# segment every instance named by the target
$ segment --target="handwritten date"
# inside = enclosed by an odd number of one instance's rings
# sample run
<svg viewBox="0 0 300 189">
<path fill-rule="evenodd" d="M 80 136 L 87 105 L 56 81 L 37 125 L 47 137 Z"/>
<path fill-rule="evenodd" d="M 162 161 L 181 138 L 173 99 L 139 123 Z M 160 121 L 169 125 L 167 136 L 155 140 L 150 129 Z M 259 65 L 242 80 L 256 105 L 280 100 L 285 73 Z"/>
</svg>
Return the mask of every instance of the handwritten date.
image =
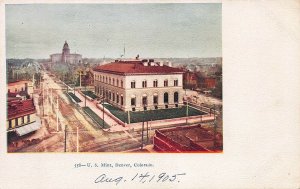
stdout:
<svg viewBox="0 0 300 189">
<path fill-rule="evenodd" d="M 159 183 L 170 182 L 180 182 L 180 178 L 185 175 L 186 175 L 186 173 L 174 174 L 168 174 L 164 172 L 157 175 L 147 172 L 145 173 L 136 173 L 133 177 L 129 177 L 129 179 L 126 179 L 124 176 L 110 177 L 108 175 L 104 174 L 99 175 L 94 181 L 94 183 L 113 183 L 116 185 L 120 184 L 120 183 L 129 181 L 130 182 L 146 183 L 155 182 Z"/>
</svg>

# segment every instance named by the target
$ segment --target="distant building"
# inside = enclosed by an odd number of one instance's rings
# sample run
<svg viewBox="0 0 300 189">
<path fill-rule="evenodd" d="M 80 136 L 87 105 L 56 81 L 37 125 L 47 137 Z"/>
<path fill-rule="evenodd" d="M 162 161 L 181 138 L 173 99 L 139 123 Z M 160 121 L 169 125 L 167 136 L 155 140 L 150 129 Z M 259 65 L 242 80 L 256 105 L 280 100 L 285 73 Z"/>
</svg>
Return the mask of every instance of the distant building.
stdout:
<svg viewBox="0 0 300 189">
<path fill-rule="evenodd" d="M 160 129 L 156 130 L 154 138 L 153 137 L 154 150 L 161 152 L 179 152 L 177 153 L 184 152 L 211 152 L 222 151 L 222 147 L 223 143 L 221 134 L 217 134 L 215 139 L 211 131 L 205 129 L 200 126 L 184 126 L 182 127 Z"/>
<path fill-rule="evenodd" d="M 95 92 L 98 96 L 105 97 L 107 101 L 113 105 L 125 111 L 134 111 L 160 109 L 178 107 L 183 104 L 183 72 L 181 69 L 172 67 L 170 63 L 164 66 L 163 62 L 156 62 L 152 59 L 146 60 L 147 59 L 141 60 L 136 59 L 134 60 L 117 60 L 114 62 L 99 66 L 94 69 L 94 78 Z"/>
<path fill-rule="evenodd" d="M 27 99 L 25 98 L 32 96 L 33 90 L 33 88 L 32 81 L 28 80 L 22 80 L 24 81 L 19 81 L 8 83 L 7 90 L 8 97 L 23 97 L 23 99 Z"/>
<path fill-rule="evenodd" d="M 192 89 L 196 89 L 198 86 L 198 78 L 196 74 L 194 72 L 186 71 L 183 76 L 184 77 L 183 81 L 184 79 L 184 88 Z"/>
<path fill-rule="evenodd" d="M 39 118 L 35 116 L 36 110 L 33 101 L 33 99 L 23 100 L 22 100 L 15 98 L 11 98 L 13 99 L 8 99 L 7 106 L 7 131 L 10 132 L 16 132 L 17 135 L 20 136 L 24 135 L 37 130 L 41 127 L 41 124 Z"/>
<path fill-rule="evenodd" d="M 75 54 L 77 53 L 70 54 L 70 49 L 68 44 L 66 40 L 63 46 L 62 53 L 51 54 L 50 57 L 52 63 L 68 63 L 73 64 L 78 63 L 82 63 L 82 55 L 80 54 Z"/>
</svg>

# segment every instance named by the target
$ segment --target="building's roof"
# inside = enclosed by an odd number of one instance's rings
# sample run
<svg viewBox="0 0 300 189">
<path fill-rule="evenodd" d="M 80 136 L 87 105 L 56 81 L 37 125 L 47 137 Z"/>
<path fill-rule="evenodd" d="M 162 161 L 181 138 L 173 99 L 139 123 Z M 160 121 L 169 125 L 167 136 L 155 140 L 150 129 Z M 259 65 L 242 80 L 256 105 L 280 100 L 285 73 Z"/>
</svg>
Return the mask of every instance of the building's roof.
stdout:
<svg viewBox="0 0 300 189">
<path fill-rule="evenodd" d="M 21 81 L 17 81 L 8 83 L 8 86 L 11 87 L 12 86 L 19 85 L 27 83 L 30 84 L 28 83 L 32 83 L 32 81 L 30 80 L 19 80 Z"/>
<path fill-rule="evenodd" d="M 34 104 L 32 99 L 27 99 L 29 100 L 12 100 L 7 102 L 7 117 L 9 120 L 12 119 L 23 116 L 35 113 L 36 111 Z"/>
<path fill-rule="evenodd" d="M 138 60 L 125 61 L 121 60 L 122 61 L 118 61 L 103 65 L 95 67 L 94 71 L 111 73 L 115 74 L 124 75 L 153 74 L 170 74 L 183 73 L 183 70 L 182 70 L 178 68 L 171 67 L 164 65 L 160 66 L 158 63 L 154 62 L 152 63 L 156 65 L 155 66 L 151 65 L 144 66 L 142 61 Z"/>
</svg>

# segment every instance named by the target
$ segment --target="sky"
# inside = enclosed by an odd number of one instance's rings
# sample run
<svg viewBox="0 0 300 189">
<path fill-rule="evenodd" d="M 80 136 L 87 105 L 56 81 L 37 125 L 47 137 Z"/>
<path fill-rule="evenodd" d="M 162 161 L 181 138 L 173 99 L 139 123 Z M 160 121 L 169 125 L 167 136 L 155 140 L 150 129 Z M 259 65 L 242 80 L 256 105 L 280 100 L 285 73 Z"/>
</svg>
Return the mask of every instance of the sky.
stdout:
<svg viewBox="0 0 300 189">
<path fill-rule="evenodd" d="M 222 56 L 222 8 L 221 4 L 202 4 L 197 4 L 25 4 L 21 5 L 16 4 L 6 5 L 6 58 L 49 58 L 49 55 L 55 53 L 61 53 L 64 42 L 67 41 L 70 47 L 71 53 L 78 53 L 87 58 L 101 58 L 106 57 L 115 58 L 119 58 L 123 53 L 125 45 L 125 58 L 134 58 L 138 53 L 140 57 L 150 58 L 151 57 L 166 58 L 175 57 L 179 58 L 200 57 L 218 57 Z"/>
</svg>

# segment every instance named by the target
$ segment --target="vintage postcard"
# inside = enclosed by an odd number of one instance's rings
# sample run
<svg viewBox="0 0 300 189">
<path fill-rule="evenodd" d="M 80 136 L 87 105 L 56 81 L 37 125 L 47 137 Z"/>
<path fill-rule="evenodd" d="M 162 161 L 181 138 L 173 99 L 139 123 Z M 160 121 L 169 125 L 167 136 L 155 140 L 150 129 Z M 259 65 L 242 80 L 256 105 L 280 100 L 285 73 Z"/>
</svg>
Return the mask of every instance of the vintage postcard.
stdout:
<svg viewBox="0 0 300 189">
<path fill-rule="evenodd" d="M 0 69 L 1 102 L 0 155 L 0 189 L 13 188 L 31 189 L 76 188 L 196 188 L 300 188 L 300 182 L 299 97 L 300 93 L 299 56 L 300 4 L 298 0 L 252 1 L 161 1 L 157 0 L 149 1 L 134 0 L 130 1 L 79 1 L 58 0 L 50 1 L 34 1 L 9 0 L 0 2 L 0 57 L 2 61 Z"/>
<path fill-rule="evenodd" d="M 7 108 L 7 149 L 8 153 L 23 152 L 100 152 L 185 153 L 190 152 L 197 153 L 223 152 L 222 103 L 222 3 L 153 4 L 11 4 L 5 6 L 6 36 Z"/>
</svg>

